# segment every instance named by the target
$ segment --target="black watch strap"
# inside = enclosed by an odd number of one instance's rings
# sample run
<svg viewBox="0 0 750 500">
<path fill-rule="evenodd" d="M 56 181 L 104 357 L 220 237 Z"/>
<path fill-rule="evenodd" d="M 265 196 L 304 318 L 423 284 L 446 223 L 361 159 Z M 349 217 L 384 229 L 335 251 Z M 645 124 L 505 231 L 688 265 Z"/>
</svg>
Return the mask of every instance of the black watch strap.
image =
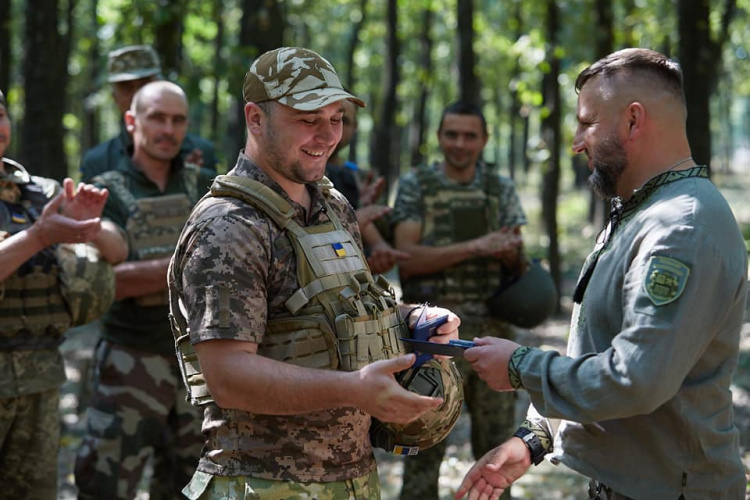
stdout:
<svg viewBox="0 0 750 500">
<path fill-rule="evenodd" d="M 520 427 L 513 435 L 522 439 L 526 445 L 530 452 L 532 462 L 537 465 L 543 461 L 546 452 L 539 437 L 532 431 L 524 427 Z"/>
</svg>

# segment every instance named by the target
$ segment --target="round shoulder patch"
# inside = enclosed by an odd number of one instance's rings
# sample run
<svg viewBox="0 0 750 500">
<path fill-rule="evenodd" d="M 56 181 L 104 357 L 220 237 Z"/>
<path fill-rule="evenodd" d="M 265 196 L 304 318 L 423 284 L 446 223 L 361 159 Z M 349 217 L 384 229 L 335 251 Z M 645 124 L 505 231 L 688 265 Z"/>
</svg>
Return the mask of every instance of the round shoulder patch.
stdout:
<svg viewBox="0 0 750 500">
<path fill-rule="evenodd" d="M 687 265 L 676 259 L 670 257 L 658 256 L 652 256 L 649 261 L 644 282 L 644 290 L 652 302 L 657 306 L 665 305 L 674 301 L 681 295 L 685 287 L 690 273 L 690 269 Z"/>
</svg>

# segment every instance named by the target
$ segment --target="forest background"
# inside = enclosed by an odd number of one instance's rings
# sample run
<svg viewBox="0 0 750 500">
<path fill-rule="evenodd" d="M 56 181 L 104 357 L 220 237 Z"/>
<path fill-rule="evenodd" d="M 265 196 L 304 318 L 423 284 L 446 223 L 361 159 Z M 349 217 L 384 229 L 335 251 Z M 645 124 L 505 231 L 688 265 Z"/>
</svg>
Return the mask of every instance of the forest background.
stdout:
<svg viewBox="0 0 750 500">
<path fill-rule="evenodd" d="M 360 114 L 360 130 L 349 152 L 351 159 L 385 177 L 392 193 L 399 174 L 414 165 L 438 158 L 435 130 L 443 105 L 461 98 L 482 105 L 490 125 L 490 140 L 484 158 L 533 194 L 529 203 L 533 238 L 529 251 L 547 262 L 559 286 L 564 273 L 575 273 L 579 264 L 564 257 L 582 233 L 565 244 L 565 217 L 600 228 L 607 208 L 592 195 L 573 198 L 564 195 L 574 186 L 584 186 L 588 172 L 569 152 L 575 125 L 575 77 L 582 68 L 612 51 L 627 47 L 649 47 L 667 54 L 682 63 L 689 111 L 688 130 L 695 159 L 721 174 L 747 175 L 742 167 L 750 162 L 750 58 L 748 54 L 750 0 L 131 0 L 0 0 L 0 89 L 7 94 L 15 135 L 7 154 L 21 161 L 35 174 L 60 179 L 67 175 L 77 177 L 82 152 L 119 133 L 120 117 L 112 101 L 106 78 L 107 52 L 120 46 L 144 43 L 153 45 L 161 56 L 164 76 L 180 84 L 189 95 L 191 131 L 213 141 L 222 159 L 221 172 L 232 166 L 244 141 L 241 92 L 242 78 L 253 58 L 266 50 L 285 45 L 305 46 L 319 52 L 335 65 L 345 85 L 369 104 Z"/>
</svg>

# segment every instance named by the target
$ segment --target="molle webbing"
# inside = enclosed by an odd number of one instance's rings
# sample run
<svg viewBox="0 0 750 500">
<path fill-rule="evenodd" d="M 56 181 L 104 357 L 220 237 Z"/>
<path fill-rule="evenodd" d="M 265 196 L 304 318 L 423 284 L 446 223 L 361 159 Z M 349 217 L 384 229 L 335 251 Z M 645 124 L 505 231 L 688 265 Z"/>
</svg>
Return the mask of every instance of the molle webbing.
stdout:
<svg viewBox="0 0 750 500">
<path fill-rule="evenodd" d="M 499 229 L 499 219 L 501 187 L 499 178 L 484 165 L 478 165 L 476 174 L 480 179 L 479 185 L 457 185 L 445 186 L 435 169 L 423 166 L 416 171 L 417 178 L 421 187 L 424 219 L 423 230 L 425 237 L 422 243 L 434 246 L 442 246 L 479 237 Z M 411 277 L 403 283 L 404 300 L 411 302 L 438 301 L 442 303 L 459 303 L 467 300 L 484 301 L 500 284 L 502 267 L 498 259 L 477 257 L 465 261 L 438 273 Z"/>
<path fill-rule="evenodd" d="M 17 273 L 4 280 L 5 292 L 4 298 L 0 303 L 0 349 L 55 349 L 63 334 L 70 326 L 70 315 L 60 292 L 57 268 L 45 273 L 39 268 L 35 268 L 32 272 L 21 277 Z M 20 333 L 24 338 L 16 338 Z"/>
<path fill-rule="evenodd" d="M 405 334 L 392 289 L 385 278 L 372 279 L 364 257 L 352 235 L 345 230 L 329 206 L 327 212 L 330 222 L 302 228 L 294 219 L 294 209 L 290 203 L 270 188 L 256 181 L 242 177 L 218 176 L 210 190 L 214 196 L 228 195 L 243 199 L 271 217 L 279 228 L 284 230 L 294 248 L 297 261 L 297 274 L 300 287 L 284 304 L 290 316 L 269 318 L 266 340 L 259 347 L 259 354 L 308 366 L 349 370 L 357 369 L 377 359 L 385 359 L 405 352 L 404 346 L 398 339 Z"/>
<path fill-rule="evenodd" d="M 197 194 L 197 179 L 198 169 L 192 165 L 186 165 L 179 172 L 182 183 L 187 193 L 179 193 L 160 196 L 137 198 L 128 190 L 125 176 L 117 171 L 106 172 L 94 178 L 94 181 L 104 185 L 126 206 L 128 213 L 126 227 L 129 243 L 130 253 L 136 255 L 136 260 L 150 260 L 168 257 L 173 253 L 182 228 L 196 200 Z M 136 303 L 141 307 L 162 306 L 167 304 L 166 290 L 136 298 Z"/>
</svg>

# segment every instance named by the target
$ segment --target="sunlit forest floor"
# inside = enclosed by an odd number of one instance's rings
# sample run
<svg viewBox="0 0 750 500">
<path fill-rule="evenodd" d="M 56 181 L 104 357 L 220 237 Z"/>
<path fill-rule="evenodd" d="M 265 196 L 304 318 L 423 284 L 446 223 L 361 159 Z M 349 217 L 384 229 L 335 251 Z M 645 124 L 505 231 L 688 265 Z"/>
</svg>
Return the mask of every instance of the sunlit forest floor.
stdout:
<svg viewBox="0 0 750 500">
<path fill-rule="evenodd" d="M 598 229 L 585 224 L 588 207 L 588 193 L 564 188 L 559 203 L 560 245 L 563 258 L 562 311 L 554 317 L 532 331 L 518 330 L 518 341 L 523 344 L 554 349 L 564 352 L 567 339 L 570 308 L 570 296 L 578 271 Z M 60 499 L 73 499 L 76 495 L 72 474 L 74 459 L 83 431 L 89 367 L 96 336 L 86 331 L 78 331 L 71 334 L 62 347 L 67 365 L 68 381 L 62 389 L 61 410 L 63 429 L 59 467 Z M 517 499 L 556 500 L 570 500 L 584 498 L 587 480 L 564 466 L 555 466 L 544 461 L 540 466 L 531 468 L 530 472 L 512 487 L 512 496 Z M 464 413 L 448 439 L 448 449 L 441 468 L 440 491 L 441 499 L 452 498 L 461 480 L 474 461 L 469 444 L 469 417 Z M 750 313 L 743 331 L 739 370 L 736 374 L 733 389 L 736 422 L 742 433 L 742 443 L 746 466 L 750 471 L 750 401 Z M 727 198 L 743 228 L 750 228 L 750 166 L 732 175 L 715 173 L 713 178 Z M 524 233 L 528 252 L 536 257 L 543 257 L 546 240 L 539 232 L 539 204 L 537 183 L 530 179 L 528 184 L 518 181 L 523 203 L 529 217 L 529 224 Z M 383 500 L 395 500 L 399 496 L 404 458 L 376 452 L 381 483 Z M 517 418 L 522 421 L 529 399 L 521 391 L 517 396 Z M 137 499 L 144 500 L 148 498 L 147 489 L 143 487 Z M 397 274 L 393 271 L 387 275 L 398 287 Z"/>
</svg>

